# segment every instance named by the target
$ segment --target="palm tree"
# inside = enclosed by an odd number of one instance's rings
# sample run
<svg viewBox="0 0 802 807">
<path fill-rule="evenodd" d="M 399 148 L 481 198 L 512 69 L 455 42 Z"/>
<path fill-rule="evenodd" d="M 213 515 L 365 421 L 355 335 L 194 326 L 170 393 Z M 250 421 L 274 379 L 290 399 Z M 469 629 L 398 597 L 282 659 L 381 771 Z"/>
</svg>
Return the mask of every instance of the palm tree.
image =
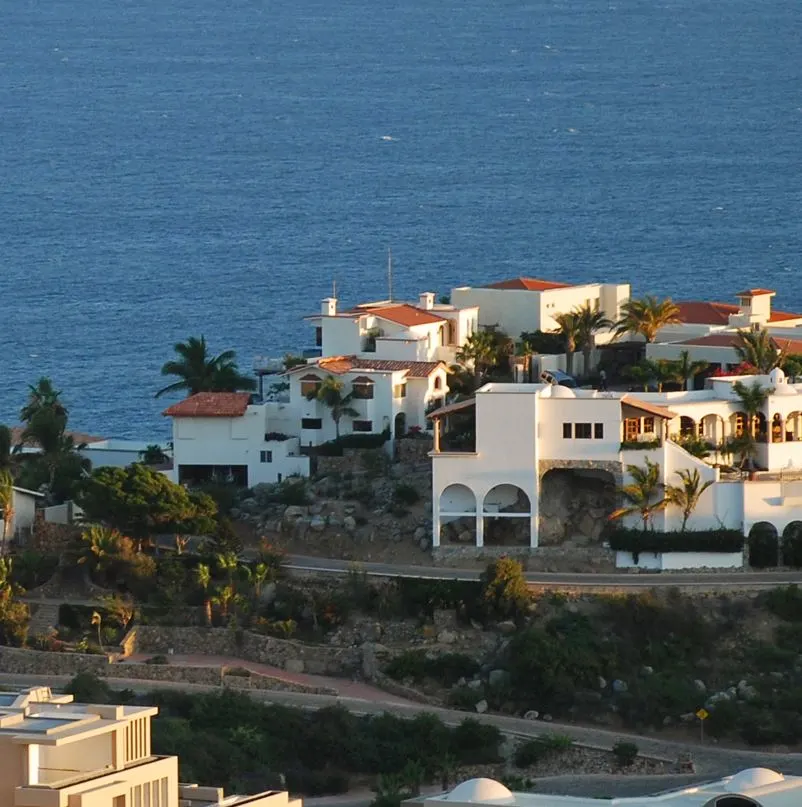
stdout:
<svg viewBox="0 0 802 807">
<path fill-rule="evenodd" d="M 371 803 L 371 807 L 400 807 L 401 802 L 410 797 L 409 792 L 405 789 L 402 781 L 399 775 L 387 774 L 381 774 L 378 780 L 373 786 L 374 798 Z"/>
<path fill-rule="evenodd" d="M 167 362 L 161 367 L 161 375 L 166 376 L 176 376 L 180 379 L 156 392 L 156 398 L 174 391 L 184 391 L 190 396 L 200 392 L 220 392 L 251 391 L 257 389 L 255 380 L 240 373 L 236 362 L 236 353 L 232 350 L 227 350 L 216 356 L 210 355 L 205 338 L 188 337 L 187 342 L 178 342 L 173 346 L 178 358 Z"/>
<path fill-rule="evenodd" d="M 460 364 L 473 366 L 474 374 L 477 378 L 484 375 L 495 362 L 497 354 L 497 346 L 495 337 L 490 330 L 482 329 L 470 335 L 458 350 L 456 356 L 457 360 Z"/>
<path fill-rule="evenodd" d="M 68 413 L 60 398 L 61 392 L 55 389 L 51 379 L 47 377 L 41 377 L 35 385 L 29 385 L 29 398 L 27 404 L 21 409 L 20 416 L 23 422 L 29 423 L 40 410 L 45 409 L 52 410 L 66 421 Z"/>
<path fill-rule="evenodd" d="M 761 386 L 760 381 L 754 381 L 748 386 L 737 380 L 732 387 L 733 391 L 739 399 L 747 417 L 747 426 L 740 440 L 736 440 L 729 448 L 740 454 L 742 466 L 755 457 L 757 453 L 756 445 L 757 431 L 759 420 L 759 415 L 768 397 L 769 392 Z"/>
<path fill-rule="evenodd" d="M 7 538 L 14 514 L 14 480 L 9 470 L 5 469 L 0 469 L 0 517 L 3 523 L 2 530 L 2 540 L 0 543 L 0 555 L 4 555 L 6 551 L 6 544 Z"/>
<path fill-rule="evenodd" d="M 247 575 L 249 583 L 253 586 L 256 599 L 260 599 L 264 584 L 272 579 L 273 575 L 273 569 L 263 562 L 258 562 L 252 567 L 245 566 L 243 568 Z"/>
<path fill-rule="evenodd" d="M 11 429 L 4 424 L 0 424 L 0 470 L 9 470 L 12 466 L 12 449 L 13 437 Z"/>
<path fill-rule="evenodd" d="M 676 378 L 682 385 L 683 390 L 687 390 L 689 380 L 698 374 L 704 372 L 709 366 L 708 362 L 702 360 L 692 361 L 688 350 L 683 350 L 679 355 L 678 360 L 672 363 L 674 366 L 676 374 Z"/>
<path fill-rule="evenodd" d="M 107 596 L 103 598 L 103 607 L 106 613 L 107 618 L 118 624 L 124 632 L 136 615 L 136 608 L 134 602 L 130 598 L 117 595 Z"/>
<path fill-rule="evenodd" d="M 618 493 L 622 495 L 629 505 L 617 509 L 608 517 L 612 520 L 621 518 L 636 513 L 640 515 L 644 531 L 648 528 L 654 515 L 666 507 L 669 501 L 664 497 L 660 497 L 662 485 L 660 481 L 660 465 L 645 459 L 646 467 L 642 468 L 634 465 L 627 465 L 627 472 L 632 478 L 632 482 L 619 488 Z"/>
<path fill-rule="evenodd" d="M 663 327 L 680 322 L 680 309 L 670 298 L 659 300 L 653 296 L 647 296 L 641 299 L 631 299 L 622 305 L 622 315 L 615 325 L 615 331 L 619 335 L 630 333 L 642 335 L 647 343 L 653 342 L 658 331 Z"/>
<path fill-rule="evenodd" d="M 237 595 L 233 586 L 229 584 L 218 588 L 216 595 L 210 598 L 210 603 L 219 607 L 221 617 L 225 620 L 228 616 L 230 606 L 238 600 Z"/>
<path fill-rule="evenodd" d="M 749 364 L 762 374 L 767 374 L 784 363 L 787 353 L 787 347 L 780 349 L 776 342 L 766 330 L 761 329 L 756 331 L 746 330 L 738 331 L 734 348 L 741 362 Z"/>
<path fill-rule="evenodd" d="M 554 319 L 557 323 L 559 327 L 558 333 L 563 337 L 566 359 L 566 371 L 570 376 L 573 372 L 573 357 L 580 339 L 580 327 L 577 314 L 573 312 L 567 312 L 554 315 Z"/>
<path fill-rule="evenodd" d="M 642 387 L 644 392 L 648 392 L 650 383 L 656 380 L 656 367 L 653 362 L 645 359 L 638 363 L 625 368 L 623 372 L 623 375 Z"/>
<path fill-rule="evenodd" d="M 574 314 L 576 321 L 576 341 L 583 353 L 584 374 L 588 375 L 590 371 L 590 361 L 595 342 L 594 336 L 599 331 L 610 328 L 614 325 L 611 320 L 605 316 L 603 312 L 596 307 L 591 306 L 590 301 L 574 309 Z"/>
<path fill-rule="evenodd" d="M 212 626 L 212 613 L 211 600 L 209 594 L 209 590 L 211 583 L 211 572 L 210 567 L 206 564 L 200 563 L 194 570 L 196 581 L 203 591 L 204 595 L 204 609 L 205 619 L 207 626 Z"/>
<path fill-rule="evenodd" d="M 317 400 L 330 409 L 331 416 L 335 426 L 335 435 L 338 440 L 340 436 L 339 424 L 343 416 L 352 418 L 359 417 L 360 412 L 350 405 L 354 398 L 353 392 L 343 395 L 344 382 L 329 375 L 321 383 L 316 391 L 309 395 L 310 400 Z"/>
<path fill-rule="evenodd" d="M 676 471 L 681 481 L 681 485 L 667 485 L 665 489 L 666 499 L 669 503 L 680 507 L 683 517 L 681 531 L 685 531 L 689 517 L 696 508 L 703 493 L 713 484 L 712 479 L 702 483 L 698 469 L 684 469 Z"/>
<path fill-rule="evenodd" d="M 103 574 L 112 562 L 119 554 L 123 536 L 117 530 L 108 528 L 98 524 L 91 524 L 81 533 L 81 553 L 78 559 L 78 564 L 90 564 L 98 574 Z"/>
</svg>

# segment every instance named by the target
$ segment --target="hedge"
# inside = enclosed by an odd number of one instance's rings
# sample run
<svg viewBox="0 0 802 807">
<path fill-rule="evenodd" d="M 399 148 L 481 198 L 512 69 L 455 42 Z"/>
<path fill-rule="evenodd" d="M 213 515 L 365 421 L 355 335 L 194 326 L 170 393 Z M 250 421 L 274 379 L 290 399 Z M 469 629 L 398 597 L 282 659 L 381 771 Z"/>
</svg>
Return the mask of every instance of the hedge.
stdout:
<svg viewBox="0 0 802 807">
<path fill-rule="evenodd" d="M 737 530 L 725 529 L 673 532 L 664 532 L 655 530 L 645 531 L 622 528 L 618 528 L 609 533 L 609 543 L 612 550 L 636 553 L 645 552 L 712 552 L 731 553 L 743 551 L 745 537 Z"/>
<path fill-rule="evenodd" d="M 344 435 L 315 447 L 313 453 L 319 456 L 343 456 L 343 449 L 373 449 L 382 447 L 390 438 L 390 431 L 386 430 L 380 433 L 355 433 Z"/>
</svg>

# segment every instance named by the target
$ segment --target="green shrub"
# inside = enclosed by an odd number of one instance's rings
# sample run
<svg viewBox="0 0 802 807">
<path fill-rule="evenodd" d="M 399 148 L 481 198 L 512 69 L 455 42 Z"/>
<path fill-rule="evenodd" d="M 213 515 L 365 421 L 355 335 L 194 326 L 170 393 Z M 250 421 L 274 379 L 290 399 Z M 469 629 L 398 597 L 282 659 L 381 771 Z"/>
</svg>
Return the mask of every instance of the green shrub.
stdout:
<svg viewBox="0 0 802 807">
<path fill-rule="evenodd" d="M 472 765 L 496 763 L 501 759 L 499 750 L 502 740 L 501 732 L 496 727 L 482 723 L 472 717 L 463 721 L 453 730 L 452 739 L 452 745 L 453 753 L 459 763 L 465 765 Z"/>
<path fill-rule="evenodd" d="M 413 485 L 406 483 L 399 483 L 395 488 L 393 495 L 394 501 L 398 504 L 406 506 L 410 506 L 416 504 L 421 498 L 419 493 Z"/>
<path fill-rule="evenodd" d="M 633 553 L 648 552 L 740 552 L 744 544 L 744 537 L 739 531 L 725 529 L 677 532 L 665 532 L 654 530 L 646 531 L 617 527 L 607 533 L 611 549 Z"/>
<path fill-rule="evenodd" d="M 792 622 L 798 622 L 802 621 L 802 591 L 795 583 L 787 586 L 781 586 L 773 589 L 766 594 L 766 607 L 775 615 L 785 620 Z"/>
<path fill-rule="evenodd" d="M 507 557 L 502 557 L 487 566 L 480 578 L 483 590 L 482 599 L 489 615 L 502 619 L 515 618 L 522 616 L 531 599 L 522 564 L 517 560 Z"/>
<path fill-rule="evenodd" d="M 154 665 L 166 665 L 169 663 L 168 659 L 166 655 L 158 654 L 160 655 L 155 655 L 145 660 L 145 664 Z"/>
<path fill-rule="evenodd" d="M 73 695 L 76 702 L 101 704 L 108 703 L 111 695 L 111 691 L 107 684 L 90 673 L 82 672 L 72 678 L 65 687 L 65 693 Z"/>
<path fill-rule="evenodd" d="M 350 784 L 348 776 L 340 771 L 330 770 L 317 771 L 304 768 L 297 768 L 286 772 L 286 785 L 288 790 L 295 793 L 301 793 L 309 797 L 342 794 L 348 792 Z"/>
<path fill-rule="evenodd" d="M 565 735 L 548 734 L 522 742 L 515 749 L 513 760 L 516 767 L 521 768 L 528 768 L 549 757 L 566 751 L 573 746 L 573 740 Z"/>
<path fill-rule="evenodd" d="M 636 743 L 621 740 L 614 745 L 612 751 L 619 767 L 630 767 L 634 762 L 638 755 L 639 749 Z"/>
</svg>

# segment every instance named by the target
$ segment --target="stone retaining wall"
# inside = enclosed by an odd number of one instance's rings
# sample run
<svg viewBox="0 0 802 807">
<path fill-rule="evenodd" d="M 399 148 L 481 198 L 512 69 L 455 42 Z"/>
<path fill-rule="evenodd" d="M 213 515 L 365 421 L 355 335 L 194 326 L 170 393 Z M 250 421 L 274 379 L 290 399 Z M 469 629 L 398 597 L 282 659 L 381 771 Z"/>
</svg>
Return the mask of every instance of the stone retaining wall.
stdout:
<svg viewBox="0 0 802 807">
<path fill-rule="evenodd" d="M 399 462 L 406 463 L 410 462 L 415 463 L 424 460 L 429 461 L 428 455 L 433 449 L 433 439 L 424 437 L 411 439 L 401 439 L 396 442 L 396 457 Z"/>
<path fill-rule="evenodd" d="M 235 631 L 225 628 L 177 628 L 154 626 L 138 626 L 136 636 L 136 652 L 166 654 L 171 650 L 178 654 L 192 654 L 229 656 L 266 664 L 293 672 L 340 677 L 350 677 L 360 671 L 362 666 L 362 654 L 357 647 L 337 647 L 321 645 L 306 645 L 297 641 L 285 640 L 246 631 Z"/>
<path fill-rule="evenodd" d="M 0 646 L 0 671 L 9 674 L 32 675 L 74 675 L 80 672 L 88 672 L 98 676 L 107 676 L 112 666 L 109 656 L 103 655 L 94 655 L 73 653 L 40 651 Z"/>
</svg>

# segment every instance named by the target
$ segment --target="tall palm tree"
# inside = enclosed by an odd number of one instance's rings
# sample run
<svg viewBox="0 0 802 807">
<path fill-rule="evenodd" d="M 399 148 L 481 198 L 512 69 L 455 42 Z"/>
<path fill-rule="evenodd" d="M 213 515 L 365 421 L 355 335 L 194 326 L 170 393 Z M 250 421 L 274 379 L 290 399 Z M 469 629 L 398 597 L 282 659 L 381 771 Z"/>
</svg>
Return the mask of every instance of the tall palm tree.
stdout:
<svg viewBox="0 0 802 807">
<path fill-rule="evenodd" d="M 683 350 L 680 354 L 678 359 L 673 363 L 676 373 L 676 378 L 682 385 L 683 390 L 687 390 L 689 380 L 698 374 L 704 372 L 709 366 L 708 362 L 702 360 L 692 361 L 688 350 Z"/>
<path fill-rule="evenodd" d="M 458 350 L 456 356 L 458 363 L 465 365 L 472 365 L 474 374 L 478 378 L 485 375 L 487 371 L 496 361 L 497 349 L 496 339 L 490 330 L 483 329 L 475 332 L 469 336 Z"/>
<path fill-rule="evenodd" d="M 212 626 L 212 607 L 209 592 L 212 580 L 210 567 L 206 564 L 200 563 L 194 571 L 196 581 L 204 593 L 204 609 L 205 619 L 207 626 Z"/>
<path fill-rule="evenodd" d="M 754 440 L 757 436 L 757 429 L 759 421 L 759 415 L 768 398 L 769 391 L 761 386 L 760 381 L 754 381 L 748 386 L 740 381 L 736 381 L 733 385 L 732 389 L 739 399 L 748 418 L 748 426 L 747 431 Z"/>
<path fill-rule="evenodd" d="M 156 392 L 156 398 L 174 391 L 184 391 L 189 396 L 201 392 L 222 392 L 249 391 L 256 389 L 256 380 L 239 373 L 234 350 L 227 350 L 214 357 L 209 352 L 205 338 L 188 337 L 187 342 L 178 342 L 173 346 L 178 358 L 167 362 L 161 367 L 161 375 L 166 376 L 175 376 L 180 379 Z"/>
<path fill-rule="evenodd" d="M 50 409 L 63 418 L 66 422 L 68 411 L 60 399 L 61 392 L 55 389 L 51 379 L 43 376 L 38 381 L 35 385 L 29 385 L 29 396 L 28 401 L 21 411 L 20 416 L 24 422 L 29 423 L 38 412 L 43 409 Z"/>
<path fill-rule="evenodd" d="M 685 531 L 690 516 L 697 506 L 702 495 L 714 482 L 709 480 L 702 483 L 698 469 L 683 469 L 675 472 L 679 476 L 681 484 L 677 485 L 667 485 L 665 489 L 667 501 L 681 509 L 683 516 L 681 531 Z"/>
<path fill-rule="evenodd" d="M 344 382 L 329 375 L 321 383 L 316 391 L 309 395 L 310 400 L 317 400 L 328 408 L 335 426 L 335 435 L 338 440 L 340 436 L 340 422 L 343 417 L 356 418 L 360 413 L 351 404 L 354 398 L 353 392 L 343 394 Z"/>
<path fill-rule="evenodd" d="M 564 312 L 554 316 L 554 319 L 557 323 L 559 327 L 558 332 L 563 339 L 566 357 L 566 371 L 570 376 L 573 372 L 573 357 L 578 345 L 581 334 L 579 322 L 577 314 L 573 312 Z"/>
<path fill-rule="evenodd" d="M 787 347 L 779 348 L 777 343 L 765 329 L 755 331 L 743 330 L 737 332 L 734 348 L 741 362 L 749 364 L 762 374 L 767 374 L 784 363 L 787 355 Z"/>
<path fill-rule="evenodd" d="M 590 361 L 595 342 L 594 336 L 598 332 L 612 327 L 613 323 L 603 312 L 596 307 L 591 306 L 590 301 L 576 308 L 573 312 L 576 318 L 577 345 L 582 349 L 583 355 L 584 374 L 588 375 L 590 371 Z"/>
<path fill-rule="evenodd" d="M 647 459 L 645 468 L 633 465 L 627 465 L 627 472 L 633 480 L 630 484 L 622 486 L 618 491 L 629 504 L 617 509 L 609 516 L 610 520 L 618 519 L 637 513 L 641 518 L 644 531 L 649 528 L 650 523 L 655 514 L 665 508 L 668 502 L 665 496 L 659 496 L 663 487 L 660 481 L 660 465 Z"/>
<path fill-rule="evenodd" d="M 669 298 L 660 300 L 654 296 L 646 296 L 640 299 L 631 299 L 622 305 L 622 314 L 615 326 L 616 334 L 621 335 L 628 333 L 639 334 L 643 336 L 647 343 L 653 342 L 657 333 L 661 328 L 680 322 L 680 308 Z"/>
<path fill-rule="evenodd" d="M 2 518 L 2 541 L 0 541 L 0 555 L 5 555 L 7 537 L 11 526 L 14 513 L 14 482 L 13 477 L 8 469 L 0 469 L 0 518 Z"/>
</svg>

